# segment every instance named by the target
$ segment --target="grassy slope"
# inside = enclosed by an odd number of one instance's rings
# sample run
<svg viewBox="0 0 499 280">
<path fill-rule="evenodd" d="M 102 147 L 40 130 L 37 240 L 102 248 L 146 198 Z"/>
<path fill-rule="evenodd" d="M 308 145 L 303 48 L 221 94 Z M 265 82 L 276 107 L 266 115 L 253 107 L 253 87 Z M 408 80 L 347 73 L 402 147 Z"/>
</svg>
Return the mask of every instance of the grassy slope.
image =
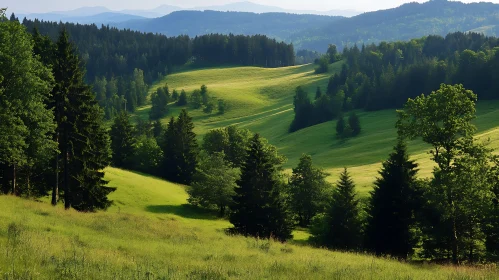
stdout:
<svg viewBox="0 0 499 280">
<path fill-rule="evenodd" d="M 414 265 L 362 255 L 334 252 L 289 244 L 283 244 L 240 237 L 231 237 L 221 233 L 228 223 L 181 205 L 186 203 L 186 194 L 183 187 L 135 173 L 109 168 L 106 177 L 119 189 L 111 196 L 117 203 L 107 212 L 88 214 L 65 211 L 61 207 L 53 208 L 48 203 L 33 202 L 7 196 L 0 196 L 0 275 L 6 279 L 203 279 L 237 278 L 242 279 L 498 279 L 499 271 L 493 268 L 461 268 L 430 265 Z"/>
<path fill-rule="evenodd" d="M 200 110 L 189 110 L 195 121 L 196 132 L 200 137 L 211 129 L 232 125 L 237 125 L 261 134 L 278 147 L 280 152 L 288 158 L 285 167 L 288 171 L 297 164 L 302 153 L 311 154 L 315 163 L 332 173 L 328 180 L 335 181 L 343 166 L 349 168 L 362 194 L 367 194 L 380 166 L 380 162 L 388 157 L 396 140 L 396 131 L 394 127 L 396 120 L 395 110 L 388 110 L 373 112 L 359 112 L 363 130 L 360 136 L 346 140 L 340 140 L 335 137 L 335 122 L 329 122 L 304 129 L 294 133 L 288 133 L 288 128 L 294 116 L 292 100 L 296 86 L 301 85 L 312 95 L 318 85 L 325 91 L 329 75 L 341 69 L 341 62 L 332 65 L 329 74 L 315 75 L 313 65 L 273 69 L 246 67 L 214 68 L 188 71 L 171 75 L 153 88 L 168 83 L 170 89 L 184 89 L 189 92 L 206 84 L 212 97 L 223 98 L 232 106 L 224 116 L 215 114 L 207 115 Z M 476 124 L 480 133 L 487 133 L 495 142 L 499 137 L 494 129 L 499 124 L 495 121 L 499 118 L 499 102 L 483 102 L 478 104 Z M 420 176 L 429 176 L 433 167 L 427 152 L 428 147 L 419 141 L 414 141 L 410 143 L 410 152 L 420 165 Z M 140 116 L 146 118 L 149 107 L 141 108 Z M 171 115 L 176 115 L 180 109 L 174 106 Z"/>
</svg>

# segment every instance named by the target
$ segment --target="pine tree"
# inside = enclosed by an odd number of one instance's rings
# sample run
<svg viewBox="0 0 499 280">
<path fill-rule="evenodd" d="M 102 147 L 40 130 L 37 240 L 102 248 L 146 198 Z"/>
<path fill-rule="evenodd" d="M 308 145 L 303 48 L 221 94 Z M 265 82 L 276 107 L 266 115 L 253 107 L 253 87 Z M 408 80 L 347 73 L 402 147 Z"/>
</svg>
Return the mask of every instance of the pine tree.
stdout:
<svg viewBox="0 0 499 280">
<path fill-rule="evenodd" d="M 357 115 L 354 112 L 350 114 L 348 121 L 350 130 L 351 130 L 353 136 L 360 134 L 361 130 L 360 120 Z"/>
<path fill-rule="evenodd" d="M 196 138 L 196 134 L 193 132 L 194 126 L 192 119 L 188 114 L 186 110 L 182 110 L 175 125 L 179 147 L 178 151 L 180 155 L 178 159 L 177 165 L 178 173 L 178 177 L 176 181 L 185 184 L 190 184 L 193 176 L 196 170 L 199 150 L 198 145 Z"/>
<path fill-rule="evenodd" d="M 305 227 L 309 225 L 312 218 L 318 214 L 324 212 L 328 203 L 328 195 L 327 191 L 330 186 L 326 181 L 327 173 L 313 166 L 311 156 L 303 154 L 297 167 L 293 169 L 288 187 L 288 191 L 290 196 L 290 206 L 297 218 L 300 226 Z"/>
<path fill-rule="evenodd" d="M 346 126 L 345 121 L 342 115 L 340 115 L 337 122 L 336 127 L 336 133 L 338 137 L 343 137 L 345 132 Z"/>
<path fill-rule="evenodd" d="M 317 100 L 322 96 L 322 92 L 320 87 L 317 87 L 315 98 L 315 100 Z"/>
<path fill-rule="evenodd" d="M 417 164 L 413 161 L 409 160 L 406 144 L 403 140 L 399 140 L 388 160 L 383 163 L 383 167 L 379 173 L 381 177 L 376 180 L 374 188 L 372 192 L 368 208 L 367 228 L 365 233 L 366 241 L 366 247 L 378 255 L 383 255 L 385 254 L 404 259 L 411 253 L 416 243 L 416 238 L 412 230 L 415 224 L 414 215 L 417 205 L 419 194 L 416 187 Z"/>
<path fill-rule="evenodd" d="M 113 166 L 120 168 L 131 169 L 133 165 L 134 152 L 136 140 L 134 134 L 134 128 L 130 122 L 130 116 L 126 111 L 122 111 L 115 119 L 110 131 L 111 143 L 112 158 L 112 162 Z"/>
<path fill-rule="evenodd" d="M 153 124 L 153 135 L 155 139 L 159 142 L 160 138 L 162 137 L 164 132 L 164 128 L 160 120 L 156 120 Z"/>
<path fill-rule="evenodd" d="M 278 177 L 278 167 L 275 162 L 275 156 L 268 149 L 258 134 L 256 134 L 251 141 L 246 159 L 241 169 L 241 178 L 237 182 L 238 187 L 235 190 L 236 194 L 233 198 L 234 202 L 231 208 L 232 212 L 230 217 L 230 221 L 234 226 L 232 231 L 240 234 L 263 238 L 275 238 L 283 242 L 291 237 L 292 227 L 292 223 L 281 193 L 281 183 Z"/>
<path fill-rule="evenodd" d="M 361 232 L 362 226 L 359 214 L 359 202 L 355 190 L 355 186 L 346 168 L 345 168 L 341 175 L 333 194 L 332 199 L 332 204 L 327 216 L 327 231 L 325 235 L 325 245 L 330 248 L 345 250 L 353 250 L 359 248 L 361 240 Z"/>
<path fill-rule="evenodd" d="M 192 120 L 188 115 L 186 110 L 182 110 L 177 120 L 171 119 L 165 132 L 164 141 L 162 147 L 164 155 L 163 168 L 163 172 L 162 173 L 165 178 L 174 182 L 185 184 L 190 184 L 196 170 L 199 150 L 195 133 L 193 132 L 194 126 Z"/>
<path fill-rule="evenodd" d="M 105 186 L 107 182 L 103 180 L 104 174 L 101 170 L 109 164 L 110 158 L 109 138 L 102 122 L 102 111 L 98 108 L 94 93 L 90 89 L 84 82 L 84 73 L 80 68 L 81 64 L 74 47 L 69 41 L 66 31 L 62 31 L 58 39 L 53 70 L 56 83 L 53 92 L 50 104 L 54 109 L 57 123 L 57 140 L 61 154 L 64 191 L 64 200 L 66 209 L 70 208 L 74 200 L 74 208 L 81 211 L 91 211 L 109 206 L 111 202 L 107 198 L 107 194 L 113 190 Z M 56 175 L 60 168 L 56 165 Z"/>
<path fill-rule="evenodd" d="M 185 91 L 186 90 L 182 90 L 178 99 L 177 104 L 179 106 L 183 106 L 187 105 L 187 95 Z"/>
</svg>

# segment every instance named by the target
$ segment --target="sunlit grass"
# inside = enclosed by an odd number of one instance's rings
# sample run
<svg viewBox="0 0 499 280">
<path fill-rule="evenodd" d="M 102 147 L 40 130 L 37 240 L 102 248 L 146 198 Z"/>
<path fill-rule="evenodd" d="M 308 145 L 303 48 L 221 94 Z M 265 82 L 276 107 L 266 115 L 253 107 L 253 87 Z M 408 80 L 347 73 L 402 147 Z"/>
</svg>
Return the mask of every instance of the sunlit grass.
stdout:
<svg viewBox="0 0 499 280">
<path fill-rule="evenodd" d="M 495 267 L 461 267 L 407 264 L 392 260 L 376 258 L 369 255 L 335 252 L 300 245 L 309 236 L 304 232 L 296 232 L 297 245 L 226 235 L 224 230 L 229 224 L 213 215 L 184 206 L 187 196 L 183 187 L 140 174 L 109 168 L 106 176 L 118 190 L 110 196 L 117 203 L 106 212 L 86 214 L 51 206 L 47 203 L 30 201 L 8 196 L 0 196 L 0 274 L 5 279 L 231 279 L 478 279 L 497 279 L 499 272 Z"/>
</svg>

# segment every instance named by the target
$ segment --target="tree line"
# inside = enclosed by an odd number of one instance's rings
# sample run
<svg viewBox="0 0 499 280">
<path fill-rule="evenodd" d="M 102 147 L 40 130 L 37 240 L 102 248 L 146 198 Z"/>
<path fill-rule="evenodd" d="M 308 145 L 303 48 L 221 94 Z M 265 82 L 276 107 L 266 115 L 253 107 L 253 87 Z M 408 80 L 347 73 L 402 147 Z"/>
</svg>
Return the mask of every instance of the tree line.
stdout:
<svg viewBox="0 0 499 280">
<path fill-rule="evenodd" d="M 241 35 L 228 35 L 212 34 L 191 38 L 187 36 L 167 37 L 163 35 L 125 30 L 120 30 L 114 27 L 65 23 L 48 22 L 24 19 L 22 23 L 34 34 L 46 43 L 57 40 L 60 30 L 66 30 L 79 53 L 82 63 L 85 67 L 85 81 L 93 86 L 98 102 L 104 108 L 106 119 L 113 119 L 123 108 L 133 113 L 137 107 L 144 105 L 150 85 L 166 76 L 185 64 L 192 64 L 204 66 L 226 64 L 267 67 L 278 67 L 294 65 L 294 50 L 292 44 L 281 43 L 262 35 L 245 36 Z M 12 20 L 17 20 L 13 14 Z"/>
<path fill-rule="evenodd" d="M 56 205 L 59 201 L 63 201 L 66 209 L 72 208 L 82 211 L 92 211 L 109 207 L 112 203 L 106 196 L 115 189 L 108 186 L 104 178 L 103 169 L 109 165 L 111 154 L 109 137 L 103 122 L 103 113 L 96 100 L 90 86 L 85 83 L 80 59 L 66 32 L 61 32 L 55 45 L 48 45 L 38 38 L 33 38 L 18 21 L 8 21 L 3 12 L 0 16 L 0 114 L 0 170 L 1 190 L 6 194 L 37 197 L 52 194 L 52 204 Z"/>
<path fill-rule="evenodd" d="M 487 37 L 482 34 L 457 32 L 449 34 L 445 37 L 437 36 L 429 36 L 404 42 L 399 42 L 364 45 L 360 48 L 355 46 L 343 49 L 342 58 L 345 62 L 340 72 L 331 76 L 323 96 L 313 101 L 309 98 L 308 94 L 297 91 L 295 101 L 295 119 L 290 129 L 292 131 L 334 119 L 344 112 L 354 109 L 375 110 L 398 108 L 409 98 L 414 98 L 424 92 L 430 92 L 439 88 L 440 83 L 462 84 L 476 93 L 480 99 L 497 99 L 498 88 L 494 80 L 499 70 L 499 40 L 494 37 Z M 322 64 L 328 65 L 328 55 Z"/>
</svg>

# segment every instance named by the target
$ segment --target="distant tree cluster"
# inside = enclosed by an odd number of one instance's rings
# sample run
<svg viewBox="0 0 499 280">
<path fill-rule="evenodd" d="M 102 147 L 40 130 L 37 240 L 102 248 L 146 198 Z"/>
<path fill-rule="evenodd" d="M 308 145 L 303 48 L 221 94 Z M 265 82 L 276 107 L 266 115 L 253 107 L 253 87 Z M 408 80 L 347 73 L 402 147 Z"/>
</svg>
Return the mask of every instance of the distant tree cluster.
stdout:
<svg viewBox="0 0 499 280">
<path fill-rule="evenodd" d="M 329 121 L 339 116 L 341 111 L 346 112 L 353 109 L 376 110 L 401 107 L 408 98 L 414 98 L 424 92 L 430 92 L 439 88 L 440 83 L 461 84 L 477 93 L 481 99 L 498 99 L 497 93 L 499 89 L 494 81 L 495 73 L 499 73 L 499 39 L 474 33 L 452 33 L 445 37 L 435 36 L 430 36 L 405 42 L 381 43 L 377 45 L 364 45 L 360 48 L 356 46 L 344 49 L 341 56 L 346 62 L 340 73 L 336 73 L 330 77 L 323 99 L 319 98 L 314 102 L 306 99 L 303 94 L 297 108 L 295 103 L 295 118 L 289 130 L 293 131 L 323 122 Z M 320 59 L 317 73 L 327 72 L 328 57 L 340 58 L 334 46 L 330 46 L 327 55 Z"/>
<path fill-rule="evenodd" d="M 336 133 L 339 138 L 344 138 L 353 137 L 359 135 L 361 131 L 360 119 L 359 118 L 355 113 L 351 113 L 348 118 L 348 122 L 345 122 L 344 117 L 341 115 L 338 119 L 336 125 Z"/>
<path fill-rule="evenodd" d="M 321 56 L 321 55 L 319 52 L 307 50 L 298 50 L 295 57 L 295 63 L 298 65 L 313 63 L 316 63 Z"/>
</svg>

